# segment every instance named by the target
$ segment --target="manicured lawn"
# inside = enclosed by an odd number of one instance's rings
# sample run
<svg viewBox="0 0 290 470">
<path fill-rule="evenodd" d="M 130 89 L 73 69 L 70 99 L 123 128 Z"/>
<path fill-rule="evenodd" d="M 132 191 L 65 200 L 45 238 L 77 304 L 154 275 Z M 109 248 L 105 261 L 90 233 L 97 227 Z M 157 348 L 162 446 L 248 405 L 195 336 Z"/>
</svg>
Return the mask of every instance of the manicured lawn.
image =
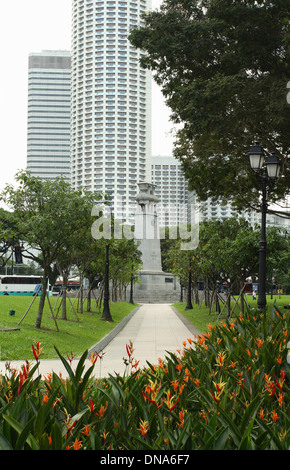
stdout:
<svg viewBox="0 0 290 470">
<path fill-rule="evenodd" d="M 17 296 L 0 296 L 0 356 L 0 360 L 32 359 L 32 344 L 39 341 L 43 350 L 43 355 L 40 357 L 44 359 L 58 357 L 54 348 L 55 345 L 64 356 L 73 354 L 77 356 L 81 355 L 84 351 L 92 346 L 100 340 L 106 335 L 125 317 L 137 306 L 126 302 L 122 302 L 110 303 L 111 315 L 114 321 L 112 322 L 107 322 L 100 320 L 101 314 L 92 301 L 92 312 L 86 312 L 86 303 L 85 301 L 83 314 L 77 313 L 78 321 L 74 312 L 71 308 L 67 299 L 67 320 L 61 320 L 61 311 L 56 318 L 59 331 L 57 331 L 55 323 L 51 316 L 51 312 L 48 304 L 46 301 L 41 329 L 34 328 L 39 300 L 35 301 L 31 309 L 19 326 L 17 326 L 31 303 L 33 297 Z M 17 331 L 1 331 L 4 328 L 21 328 Z M 55 304 L 56 298 L 50 298 L 52 309 Z M 9 316 L 9 310 L 15 310 L 15 316 Z"/>
<path fill-rule="evenodd" d="M 100 320 L 101 314 L 92 301 L 93 308 L 91 313 L 86 312 L 86 302 L 84 306 L 84 314 L 77 313 L 78 321 L 68 301 L 67 315 L 68 321 L 61 320 L 61 311 L 57 317 L 58 332 L 51 316 L 51 312 L 46 302 L 41 329 L 34 329 L 38 305 L 37 299 L 31 309 L 19 326 L 20 330 L 1 331 L 4 327 L 9 329 L 16 328 L 26 311 L 32 299 L 31 297 L 9 296 L 0 296 L 0 356 L 0 360 L 32 359 L 32 344 L 39 341 L 43 349 L 42 359 L 58 357 L 54 348 L 55 345 L 64 356 L 73 354 L 78 356 L 99 341 L 106 335 L 125 317 L 136 307 L 126 302 L 110 303 L 110 307 L 113 323 Z M 225 319 L 225 310 L 219 321 L 217 314 L 213 313 L 209 314 L 209 310 L 203 303 L 200 307 L 193 303 L 193 310 L 185 310 L 186 302 L 175 304 L 176 309 L 189 320 L 203 333 L 207 331 L 209 323 L 213 325 Z M 277 306 L 283 306 L 290 302 L 290 296 L 274 296 L 271 301 L 270 296 L 266 300 L 270 309 L 276 299 Z M 251 307 L 255 307 L 258 303 L 252 300 L 251 296 L 247 296 L 247 300 Z M 50 298 L 52 309 L 57 298 Z M 9 310 L 15 310 L 15 316 L 9 316 Z"/>
<path fill-rule="evenodd" d="M 176 309 L 190 321 L 203 333 L 207 332 L 209 324 L 214 325 L 222 321 L 226 318 L 226 308 L 222 313 L 220 319 L 219 319 L 217 314 L 213 312 L 214 313 L 209 314 L 209 309 L 202 303 L 200 307 L 196 304 L 192 303 L 194 309 L 190 310 L 185 310 L 186 302 L 178 303 L 174 305 Z M 282 310 L 285 305 L 289 304 L 290 300 L 290 295 L 281 295 L 279 299 L 279 295 L 274 295 L 272 300 L 270 294 L 267 298 L 267 308 L 272 309 L 274 303 L 276 300 L 276 305 L 282 307 Z M 247 301 L 250 307 L 257 308 L 257 299 L 255 302 L 249 294 L 247 297 Z M 232 309 L 234 306 L 234 300 L 232 300 L 231 303 Z M 239 312 L 238 306 L 235 307 L 235 312 Z M 289 312 L 290 315 L 290 310 L 284 310 Z M 220 305 L 222 309 L 222 304 L 220 304 Z"/>
</svg>

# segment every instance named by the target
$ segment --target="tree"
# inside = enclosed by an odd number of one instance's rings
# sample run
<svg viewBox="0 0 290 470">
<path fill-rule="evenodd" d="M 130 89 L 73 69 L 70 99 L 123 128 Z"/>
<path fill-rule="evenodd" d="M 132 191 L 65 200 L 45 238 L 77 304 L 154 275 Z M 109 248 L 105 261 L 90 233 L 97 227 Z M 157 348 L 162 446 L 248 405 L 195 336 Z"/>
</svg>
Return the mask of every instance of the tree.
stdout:
<svg viewBox="0 0 290 470">
<path fill-rule="evenodd" d="M 234 0 L 164 0 L 160 10 L 144 15 L 145 25 L 132 31 L 130 35 L 130 43 L 146 52 L 141 60 L 142 65 L 155 71 L 154 78 L 160 86 L 170 109 L 172 122 L 182 126 L 177 132 L 174 153 L 181 163 L 190 187 L 202 201 L 210 197 L 216 200 L 231 199 L 238 209 L 258 207 L 258 193 L 255 180 L 249 171 L 248 150 L 255 138 L 269 151 L 278 153 L 282 166 L 282 176 L 271 193 L 271 201 L 277 201 L 289 194 L 290 180 L 289 158 L 290 152 L 290 106 L 286 99 L 289 76 L 290 39 L 289 0 L 244 0 L 238 2 Z"/>
<path fill-rule="evenodd" d="M 131 280 L 131 275 L 134 275 L 141 266 L 141 254 L 135 241 L 133 235 L 132 227 L 126 225 L 124 226 L 110 213 L 100 210 L 94 214 L 98 217 L 92 227 L 92 234 L 97 243 L 98 249 L 98 275 L 104 284 L 104 306 L 102 318 L 107 321 L 112 321 L 111 315 L 109 311 L 109 281 L 111 285 L 112 300 L 117 300 L 118 292 L 124 291 Z"/>
<path fill-rule="evenodd" d="M 66 309 L 66 294 L 68 281 L 71 270 L 73 266 L 78 266 L 81 273 L 81 278 L 83 278 L 85 268 L 91 260 L 92 256 L 97 256 L 94 250 L 93 241 L 91 234 L 91 228 L 93 221 L 91 214 L 93 205 L 102 197 L 89 192 L 69 191 L 68 206 L 67 206 L 69 221 L 62 245 L 58 251 L 56 259 L 56 263 L 58 270 L 62 277 L 62 319 L 67 320 Z"/>
<path fill-rule="evenodd" d="M 15 237 L 16 233 L 15 228 L 16 222 L 13 213 L 9 212 L 1 207 L 0 210 L 0 271 L 13 256 L 13 250 L 16 244 L 20 245 L 19 242 Z"/>
<path fill-rule="evenodd" d="M 43 270 L 43 282 L 35 326 L 40 329 L 46 296 L 50 267 L 58 258 L 65 246 L 69 249 L 69 244 L 82 228 L 84 221 L 80 216 L 83 206 L 82 202 L 84 197 L 87 205 L 90 201 L 91 207 L 99 196 L 79 191 L 73 191 L 68 182 L 61 178 L 54 181 L 46 181 L 32 176 L 28 173 L 22 171 L 15 176 L 18 184 L 16 188 L 11 185 L 7 185 L 2 192 L 1 197 L 8 207 L 12 209 L 16 223 L 17 237 L 25 242 L 28 246 L 25 253 L 26 257 L 37 261 L 41 258 Z"/>
<path fill-rule="evenodd" d="M 245 219 L 235 217 L 223 220 L 204 221 L 200 224 L 199 239 L 199 246 L 193 251 L 180 251 L 180 240 L 171 240 L 171 247 L 167 244 L 164 259 L 166 268 L 178 276 L 182 285 L 187 286 L 189 260 L 191 261 L 192 271 L 192 282 L 193 286 L 202 280 L 212 293 L 217 289 L 217 285 L 225 283 L 231 292 L 239 293 L 246 279 L 250 277 L 257 280 L 260 227 L 251 227 Z M 267 227 L 267 234 L 268 255 L 267 264 L 267 277 L 270 281 L 273 276 L 277 279 L 285 279 L 285 275 L 289 270 L 289 242 L 283 232 L 273 227 Z"/>
</svg>

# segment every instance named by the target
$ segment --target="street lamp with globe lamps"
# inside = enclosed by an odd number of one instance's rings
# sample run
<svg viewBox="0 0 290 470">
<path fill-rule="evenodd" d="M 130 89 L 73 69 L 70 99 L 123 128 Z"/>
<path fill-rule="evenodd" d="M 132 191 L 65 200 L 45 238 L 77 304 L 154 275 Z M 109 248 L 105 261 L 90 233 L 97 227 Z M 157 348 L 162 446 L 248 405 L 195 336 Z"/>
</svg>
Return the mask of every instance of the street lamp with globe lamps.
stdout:
<svg viewBox="0 0 290 470">
<path fill-rule="evenodd" d="M 266 217 L 268 205 L 267 202 L 267 194 L 273 187 L 279 176 L 280 170 L 280 163 L 278 158 L 275 153 L 269 154 L 257 142 L 250 148 L 249 153 L 250 164 L 257 180 L 262 191 L 261 216 L 262 214 L 261 227 L 261 234 L 259 250 L 259 278 L 258 301 L 258 308 L 263 311 L 266 306 L 266 249 L 267 245 L 266 236 Z"/>
</svg>

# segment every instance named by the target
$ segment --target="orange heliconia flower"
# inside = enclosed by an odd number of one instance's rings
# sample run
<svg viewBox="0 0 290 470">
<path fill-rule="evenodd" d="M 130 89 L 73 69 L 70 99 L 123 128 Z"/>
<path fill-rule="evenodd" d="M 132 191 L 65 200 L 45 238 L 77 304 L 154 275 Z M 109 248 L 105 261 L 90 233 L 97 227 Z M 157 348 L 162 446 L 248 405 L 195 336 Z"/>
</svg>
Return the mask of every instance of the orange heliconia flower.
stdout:
<svg viewBox="0 0 290 470">
<path fill-rule="evenodd" d="M 263 420 L 268 421 L 265 416 L 263 408 L 261 406 L 261 408 L 258 414 L 259 418 Z"/>
<path fill-rule="evenodd" d="M 236 398 L 238 394 L 239 393 L 231 392 L 230 393 L 230 400 L 232 400 Z"/>
<path fill-rule="evenodd" d="M 270 414 L 271 417 L 274 422 L 275 424 L 276 422 L 279 418 L 279 417 L 275 410 L 273 410 Z"/>
<path fill-rule="evenodd" d="M 89 436 L 90 431 L 91 427 L 90 425 L 86 425 L 85 423 L 84 427 L 84 431 L 82 431 L 82 434 L 86 435 L 84 436 Z"/>
<path fill-rule="evenodd" d="M 180 385 L 179 390 L 179 395 L 181 395 L 185 386 L 184 382 L 183 384 Z"/>
<path fill-rule="evenodd" d="M 179 425 L 182 429 L 184 425 L 184 420 L 186 413 L 186 409 L 184 412 L 184 410 L 180 410 L 182 411 L 179 411 L 179 417 L 180 423 L 178 423 L 178 427 Z"/>
<path fill-rule="evenodd" d="M 173 386 L 174 391 L 178 391 L 177 390 L 179 386 L 179 383 L 177 379 L 173 380 L 175 381 L 171 381 L 171 385 Z"/>
<path fill-rule="evenodd" d="M 40 342 L 36 342 L 36 346 L 35 348 L 32 344 L 32 348 L 33 354 L 37 362 L 38 362 L 40 356 L 42 352 L 42 348 L 40 348 L 40 344 L 41 344 Z"/>
<path fill-rule="evenodd" d="M 162 370 L 164 367 L 163 359 L 159 357 L 158 360 L 159 366 Z"/>
<path fill-rule="evenodd" d="M 109 434 L 109 431 L 108 433 L 105 429 L 103 432 L 104 445 L 106 442 L 107 438 Z"/>
<path fill-rule="evenodd" d="M 49 398 L 49 396 L 47 392 L 44 396 L 43 394 L 43 402 L 46 404 L 48 402 Z"/>
<path fill-rule="evenodd" d="M 52 373 L 48 373 L 46 377 L 45 375 L 44 377 L 46 381 L 47 382 L 51 382 L 52 380 Z"/>
<path fill-rule="evenodd" d="M 202 419 L 204 419 L 205 422 L 207 422 L 207 418 L 204 410 L 201 410 L 200 413 L 200 417 L 201 415 Z"/>
<path fill-rule="evenodd" d="M 219 353 L 218 353 L 217 357 L 217 361 L 216 365 L 220 367 L 223 367 L 225 361 L 226 355 L 226 353 L 225 352 L 221 352 Z"/>
<path fill-rule="evenodd" d="M 174 404 L 175 397 L 171 396 L 171 392 L 169 391 L 166 392 L 166 398 L 164 395 L 163 399 L 164 403 L 168 406 L 169 410 L 170 413 L 176 406 L 180 398 L 181 397 L 178 397 Z"/>
<path fill-rule="evenodd" d="M 94 365 L 96 364 L 97 360 L 100 356 L 96 352 L 92 352 L 94 353 L 91 353 L 90 358 L 91 363 Z"/>
<path fill-rule="evenodd" d="M 103 417 L 106 410 L 107 410 L 108 402 L 106 402 L 104 407 L 102 404 L 98 412 L 96 412 L 96 415 L 100 418 L 102 418 Z"/>
<path fill-rule="evenodd" d="M 81 441 L 76 438 L 71 447 L 73 447 L 74 450 L 77 450 L 81 449 L 82 445 L 82 441 Z"/>
<path fill-rule="evenodd" d="M 282 392 L 279 392 L 278 399 L 279 407 L 281 408 L 283 407 L 284 395 Z"/>
<path fill-rule="evenodd" d="M 148 431 L 149 426 L 148 422 L 144 420 L 144 421 L 140 419 L 140 428 L 137 428 L 141 433 L 143 437 L 145 437 Z"/>
</svg>

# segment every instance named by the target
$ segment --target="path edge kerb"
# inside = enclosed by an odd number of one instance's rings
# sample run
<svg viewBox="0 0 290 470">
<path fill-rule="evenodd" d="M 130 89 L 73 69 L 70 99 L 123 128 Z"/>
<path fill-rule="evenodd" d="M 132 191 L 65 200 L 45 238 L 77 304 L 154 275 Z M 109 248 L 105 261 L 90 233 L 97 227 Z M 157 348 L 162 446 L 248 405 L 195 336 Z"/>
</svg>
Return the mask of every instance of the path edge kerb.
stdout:
<svg viewBox="0 0 290 470">
<path fill-rule="evenodd" d="M 192 334 L 196 336 L 203 336 L 203 333 L 194 326 L 192 322 L 185 317 L 172 305 L 169 305 L 177 316 L 183 323 Z"/>
<path fill-rule="evenodd" d="M 87 358 L 90 358 L 91 354 L 94 353 L 99 354 L 121 331 L 135 314 L 139 309 L 142 305 L 137 305 L 133 310 L 114 327 L 109 333 L 98 342 L 96 344 L 89 348 Z"/>
</svg>

